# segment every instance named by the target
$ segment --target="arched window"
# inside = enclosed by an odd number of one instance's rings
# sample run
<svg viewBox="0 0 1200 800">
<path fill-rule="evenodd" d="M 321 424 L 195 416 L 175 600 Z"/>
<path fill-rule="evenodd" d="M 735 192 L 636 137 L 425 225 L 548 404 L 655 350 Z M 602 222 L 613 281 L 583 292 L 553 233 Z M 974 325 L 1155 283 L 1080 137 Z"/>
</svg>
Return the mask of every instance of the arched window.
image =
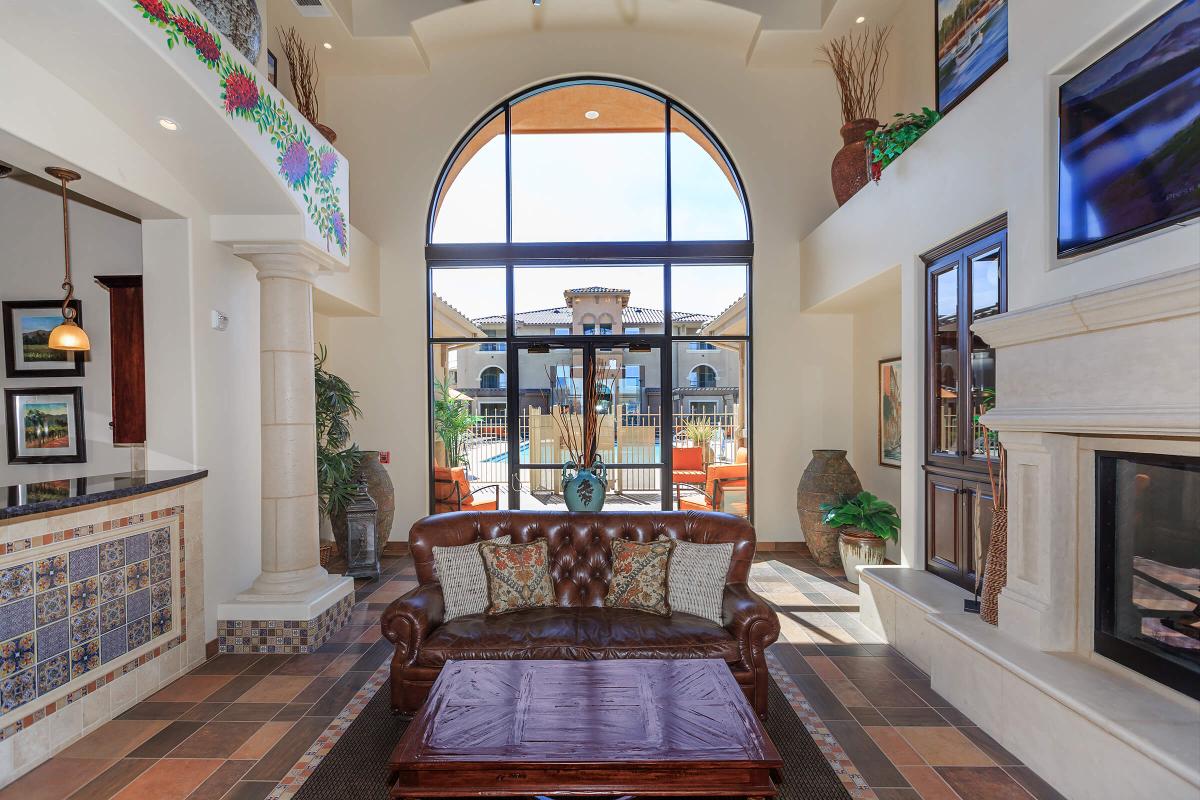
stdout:
<svg viewBox="0 0 1200 800">
<path fill-rule="evenodd" d="M 715 388 L 717 385 L 717 375 L 713 368 L 707 365 L 699 365 L 693 369 L 689 375 L 689 385 L 694 388 Z"/>
<path fill-rule="evenodd" d="M 635 502 L 749 513 L 750 262 L 753 253 L 752 228 L 742 185 L 731 158 L 697 117 L 670 99 L 642 86 L 608 79 L 574 79 L 537 87 L 511 98 L 484 115 L 455 148 L 438 181 L 428 217 L 432 401 L 489 390 L 504 389 L 506 425 L 481 431 L 449 429 L 463 422 L 434 415 L 431 441 L 460 435 L 472 484 L 500 486 L 502 508 L 561 506 L 556 470 L 569 456 L 558 417 L 573 415 L 567 426 L 595 418 L 599 432 L 598 454 L 609 468 L 611 490 Z M 729 388 L 710 445 L 729 473 L 744 467 L 746 476 L 722 474 L 722 481 L 674 485 L 672 468 L 678 449 L 692 447 L 682 392 L 715 386 L 718 370 Z M 461 376 L 479 375 L 478 386 L 454 385 L 443 368 L 455 353 Z M 582 386 L 590 380 L 605 380 L 594 408 L 583 407 Z M 696 350 L 706 350 L 703 365 L 695 366 Z"/>
<path fill-rule="evenodd" d="M 504 371 L 500 367 L 490 366 L 481 371 L 479 382 L 482 389 L 502 389 L 506 388 L 506 376 Z"/>
</svg>

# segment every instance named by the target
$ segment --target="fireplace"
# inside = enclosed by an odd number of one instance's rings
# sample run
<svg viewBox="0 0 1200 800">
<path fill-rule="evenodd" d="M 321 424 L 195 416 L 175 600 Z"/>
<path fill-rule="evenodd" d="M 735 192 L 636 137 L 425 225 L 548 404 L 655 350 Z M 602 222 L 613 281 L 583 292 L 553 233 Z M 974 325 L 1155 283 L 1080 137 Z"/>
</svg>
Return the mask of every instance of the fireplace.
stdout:
<svg viewBox="0 0 1200 800">
<path fill-rule="evenodd" d="M 1101 451 L 1096 452 L 1096 536 L 1095 651 L 1164 684 L 1200 700 L 1200 458 Z"/>
</svg>

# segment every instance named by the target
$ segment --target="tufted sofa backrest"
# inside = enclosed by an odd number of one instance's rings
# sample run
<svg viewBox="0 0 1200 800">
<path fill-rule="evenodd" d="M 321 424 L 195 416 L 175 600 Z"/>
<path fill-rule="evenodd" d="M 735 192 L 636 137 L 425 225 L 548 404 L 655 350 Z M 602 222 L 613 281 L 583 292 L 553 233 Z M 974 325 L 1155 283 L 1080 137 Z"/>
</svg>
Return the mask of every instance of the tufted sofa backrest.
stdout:
<svg viewBox="0 0 1200 800">
<path fill-rule="evenodd" d="M 435 582 L 432 548 L 436 546 L 457 546 L 511 534 L 514 544 L 547 539 L 550 558 L 550 569 L 560 607 L 602 606 L 611 576 L 611 543 L 616 537 L 645 544 L 664 534 L 673 539 L 704 544 L 731 542 L 735 544 L 726 583 L 745 583 L 757 544 L 753 525 L 741 518 L 723 513 L 688 511 L 666 511 L 587 513 L 547 511 L 487 511 L 438 514 L 418 521 L 410 529 L 409 544 L 420 584 Z"/>
</svg>

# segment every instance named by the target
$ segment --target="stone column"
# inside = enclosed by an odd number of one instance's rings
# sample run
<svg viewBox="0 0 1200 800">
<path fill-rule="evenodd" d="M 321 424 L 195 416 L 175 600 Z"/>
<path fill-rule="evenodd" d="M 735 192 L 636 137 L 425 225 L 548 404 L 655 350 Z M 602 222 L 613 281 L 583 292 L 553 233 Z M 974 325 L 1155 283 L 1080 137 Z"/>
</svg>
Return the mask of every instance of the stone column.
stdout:
<svg viewBox="0 0 1200 800">
<path fill-rule="evenodd" d="M 312 288 L 320 263 L 303 247 L 259 247 L 234 249 L 256 267 L 260 286 L 261 440 L 261 575 L 233 601 L 218 608 L 219 632 L 222 652 L 255 651 L 274 645 L 274 652 L 306 652 L 302 649 L 284 649 L 260 628 L 285 628 L 283 637 L 304 642 L 294 646 L 314 649 L 343 623 L 353 599 L 353 579 L 330 575 L 319 563 L 319 517 L 317 497 L 313 347 Z M 246 624 L 263 620 L 263 625 Z"/>
</svg>

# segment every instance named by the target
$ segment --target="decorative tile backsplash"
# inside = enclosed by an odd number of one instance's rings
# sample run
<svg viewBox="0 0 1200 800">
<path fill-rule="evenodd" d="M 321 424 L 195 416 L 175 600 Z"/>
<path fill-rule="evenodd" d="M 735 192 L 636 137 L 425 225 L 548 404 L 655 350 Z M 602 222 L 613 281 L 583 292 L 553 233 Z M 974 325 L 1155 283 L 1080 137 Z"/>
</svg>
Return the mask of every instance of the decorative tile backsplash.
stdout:
<svg viewBox="0 0 1200 800">
<path fill-rule="evenodd" d="M 311 653 L 316 651 L 327 639 L 347 622 L 352 612 L 355 596 L 351 593 L 312 620 L 218 620 L 218 648 L 220 653 Z"/>
<path fill-rule="evenodd" d="M 95 544 L 84 544 L 64 552 L 0 568 L 0 716 L 29 704 L 78 678 L 113 668 L 111 662 L 171 631 L 173 608 L 171 548 L 172 526 L 168 524 Z"/>
</svg>

